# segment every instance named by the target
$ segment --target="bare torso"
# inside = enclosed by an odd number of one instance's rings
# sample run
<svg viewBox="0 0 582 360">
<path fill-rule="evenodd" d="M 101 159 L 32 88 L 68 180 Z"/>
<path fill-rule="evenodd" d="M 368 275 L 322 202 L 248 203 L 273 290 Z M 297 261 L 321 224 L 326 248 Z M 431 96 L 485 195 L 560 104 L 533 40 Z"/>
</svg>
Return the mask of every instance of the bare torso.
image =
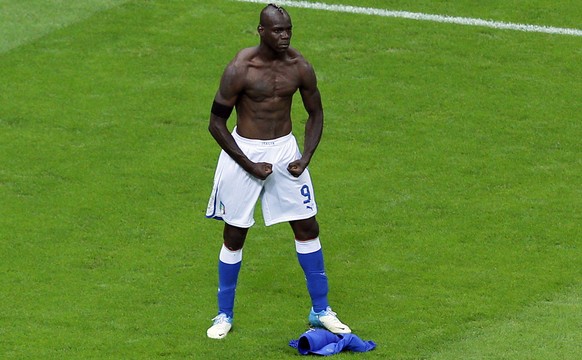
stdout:
<svg viewBox="0 0 582 360">
<path fill-rule="evenodd" d="M 287 55 L 278 59 L 265 61 L 259 54 L 257 47 L 242 50 L 232 64 L 238 68 L 237 74 L 242 77 L 242 89 L 238 95 L 236 104 L 237 116 L 237 132 L 243 137 L 259 139 L 272 139 L 286 135 L 292 131 L 291 108 L 294 93 L 300 88 L 302 80 L 301 66 L 306 66 L 306 62 L 300 54 L 292 49 L 287 50 Z"/>
</svg>

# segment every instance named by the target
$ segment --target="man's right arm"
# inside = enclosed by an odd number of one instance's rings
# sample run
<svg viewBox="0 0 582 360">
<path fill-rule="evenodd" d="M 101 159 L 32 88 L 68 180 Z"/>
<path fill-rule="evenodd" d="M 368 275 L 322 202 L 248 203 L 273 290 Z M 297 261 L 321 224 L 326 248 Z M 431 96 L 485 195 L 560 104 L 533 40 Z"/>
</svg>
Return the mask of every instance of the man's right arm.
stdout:
<svg viewBox="0 0 582 360">
<path fill-rule="evenodd" d="M 267 163 L 254 163 L 244 154 L 232 136 L 226 124 L 232 110 L 236 104 L 239 95 L 242 91 L 243 87 L 244 76 L 233 61 L 228 65 L 223 74 L 221 79 L 220 86 L 215 96 L 210 116 L 209 125 L 209 131 L 213 137 L 223 150 L 238 164 L 246 171 L 263 181 L 272 171 L 272 165 Z"/>
</svg>

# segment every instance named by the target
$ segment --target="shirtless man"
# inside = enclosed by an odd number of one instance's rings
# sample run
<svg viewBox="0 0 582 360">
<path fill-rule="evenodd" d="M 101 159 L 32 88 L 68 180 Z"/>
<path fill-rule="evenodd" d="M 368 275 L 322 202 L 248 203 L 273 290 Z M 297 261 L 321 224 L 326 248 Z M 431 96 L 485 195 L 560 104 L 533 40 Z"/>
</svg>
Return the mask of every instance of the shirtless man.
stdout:
<svg viewBox="0 0 582 360">
<path fill-rule="evenodd" d="M 232 328 L 235 291 L 242 260 L 242 251 L 248 230 L 254 223 L 254 208 L 260 197 L 266 226 L 282 222 L 289 222 L 295 237 L 295 246 L 299 262 L 304 272 L 312 305 L 308 320 L 311 326 L 325 328 L 335 333 L 351 333 L 350 328 L 339 320 L 328 304 L 328 283 L 319 236 L 319 226 L 315 217 L 317 210 L 308 166 L 321 138 L 323 126 L 323 110 L 315 73 L 310 63 L 296 50 L 290 47 L 292 24 L 287 10 L 271 3 L 261 11 L 258 29 L 260 45 L 240 51 L 224 70 L 213 104 L 209 124 L 209 131 L 222 149 L 218 162 L 206 216 L 224 221 L 223 243 L 219 256 L 218 314 L 207 332 L 208 338 L 223 339 Z M 291 109 L 293 95 L 298 89 L 309 117 L 306 123 L 303 153 L 299 151 L 298 144 L 292 132 Z M 231 132 L 225 126 L 233 108 L 237 110 L 236 128 Z"/>
</svg>

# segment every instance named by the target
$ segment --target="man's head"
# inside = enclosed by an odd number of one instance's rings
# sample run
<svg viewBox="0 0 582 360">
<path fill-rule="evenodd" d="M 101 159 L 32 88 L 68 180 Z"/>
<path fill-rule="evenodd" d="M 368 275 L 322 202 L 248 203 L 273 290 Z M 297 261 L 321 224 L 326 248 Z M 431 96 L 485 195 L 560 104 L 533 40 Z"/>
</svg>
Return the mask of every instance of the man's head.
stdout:
<svg viewBox="0 0 582 360">
<path fill-rule="evenodd" d="M 274 4 L 269 4 L 261 11 L 260 18 L 260 23 L 258 27 L 258 31 L 261 38 L 261 44 L 266 46 L 276 52 L 285 52 L 289 46 L 292 34 L 292 25 L 290 16 L 285 9 Z"/>
</svg>

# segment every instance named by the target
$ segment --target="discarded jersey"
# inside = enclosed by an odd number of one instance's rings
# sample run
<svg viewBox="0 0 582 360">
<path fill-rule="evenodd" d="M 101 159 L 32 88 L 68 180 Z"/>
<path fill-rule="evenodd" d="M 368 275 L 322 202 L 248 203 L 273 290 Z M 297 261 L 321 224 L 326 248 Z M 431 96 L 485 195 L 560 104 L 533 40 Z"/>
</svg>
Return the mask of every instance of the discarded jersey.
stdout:
<svg viewBox="0 0 582 360">
<path fill-rule="evenodd" d="M 323 329 L 310 329 L 302 334 L 299 339 L 290 341 L 289 346 L 297 349 L 300 354 L 304 355 L 313 354 L 326 356 L 336 354 L 344 351 L 365 352 L 373 350 L 376 346 L 376 343 L 372 341 L 362 341 L 357 335 L 351 334 L 334 334 L 327 330 Z"/>
</svg>

